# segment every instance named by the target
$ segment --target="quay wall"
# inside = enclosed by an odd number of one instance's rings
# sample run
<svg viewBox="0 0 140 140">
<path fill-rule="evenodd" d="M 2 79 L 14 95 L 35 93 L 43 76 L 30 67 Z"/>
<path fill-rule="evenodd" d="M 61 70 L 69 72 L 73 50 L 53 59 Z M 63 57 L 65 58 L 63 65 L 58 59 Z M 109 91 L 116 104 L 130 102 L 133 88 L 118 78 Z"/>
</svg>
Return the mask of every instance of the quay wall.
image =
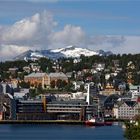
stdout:
<svg viewBox="0 0 140 140">
<path fill-rule="evenodd" d="M 74 125 L 82 125 L 86 123 L 83 121 L 68 120 L 67 120 L 0 120 L 0 124 L 59 124 Z"/>
</svg>

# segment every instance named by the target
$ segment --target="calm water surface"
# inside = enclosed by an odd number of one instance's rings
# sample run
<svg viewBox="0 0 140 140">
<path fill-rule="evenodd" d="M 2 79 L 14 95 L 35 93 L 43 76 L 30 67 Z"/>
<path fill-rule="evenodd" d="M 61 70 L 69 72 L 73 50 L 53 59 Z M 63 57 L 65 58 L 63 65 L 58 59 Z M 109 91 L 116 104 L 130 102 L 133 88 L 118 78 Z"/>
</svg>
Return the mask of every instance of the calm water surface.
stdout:
<svg viewBox="0 0 140 140">
<path fill-rule="evenodd" d="M 69 125 L 47 125 L 27 124 L 23 125 L 19 124 L 18 125 L 0 124 L 0 140 L 125 140 L 123 136 L 124 132 L 124 130 L 120 127 L 122 126 L 112 126 L 94 127 L 89 127 L 83 126 L 77 125 L 79 126 Z"/>
</svg>

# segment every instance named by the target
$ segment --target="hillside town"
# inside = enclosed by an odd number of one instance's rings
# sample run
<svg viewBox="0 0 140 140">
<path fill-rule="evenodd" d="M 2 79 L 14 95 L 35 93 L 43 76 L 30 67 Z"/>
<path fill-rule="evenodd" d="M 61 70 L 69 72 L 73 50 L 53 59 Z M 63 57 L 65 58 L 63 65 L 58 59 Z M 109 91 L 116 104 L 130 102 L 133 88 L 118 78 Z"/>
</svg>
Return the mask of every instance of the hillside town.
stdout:
<svg viewBox="0 0 140 140">
<path fill-rule="evenodd" d="M 140 20 L 140 0 L 0 0 L 0 140 L 127 140 L 140 140 Z"/>
<path fill-rule="evenodd" d="M 1 62 L 0 65 L 0 119 L 3 120 L 79 120 L 83 121 L 88 119 L 94 116 L 101 116 L 105 118 L 127 119 L 131 120 L 135 118 L 139 114 L 140 102 L 140 66 L 139 62 L 140 58 L 140 55 L 134 55 L 125 55 L 95 56 L 86 57 L 81 55 L 79 58 L 63 58 L 57 59 L 41 58 L 37 60 L 31 61 L 32 60 L 27 61 L 23 60 L 9 61 Z"/>
</svg>

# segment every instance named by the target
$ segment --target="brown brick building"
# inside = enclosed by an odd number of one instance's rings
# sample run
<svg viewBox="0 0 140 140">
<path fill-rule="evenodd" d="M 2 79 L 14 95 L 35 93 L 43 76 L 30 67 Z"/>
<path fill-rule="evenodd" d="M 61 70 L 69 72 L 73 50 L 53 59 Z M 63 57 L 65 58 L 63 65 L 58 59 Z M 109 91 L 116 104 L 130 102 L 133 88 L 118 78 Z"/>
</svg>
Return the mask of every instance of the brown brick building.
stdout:
<svg viewBox="0 0 140 140">
<path fill-rule="evenodd" d="M 46 86 L 50 86 L 51 81 L 58 81 L 56 80 L 60 79 L 64 81 L 68 82 L 68 78 L 64 73 L 60 72 L 57 73 L 49 73 L 51 74 L 43 73 L 32 73 L 27 76 L 24 77 L 24 81 L 26 82 L 30 82 L 30 84 L 34 86 L 38 86 L 40 83 L 44 89 L 45 84 Z"/>
<path fill-rule="evenodd" d="M 26 82 L 30 82 L 30 84 L 34 86 L 38 86 L 40 83 L 44 89 L 45 84 L 46 86 L 49 85 L 49 78 L 47 74 L 48 73 L 32 73 L 30 74 L 29 75 L 24 77 L 24 81 Z"/>
<path fill-rule="evenodd" d="M 49 74 L 49 78 L 50 82 L 53 81 L 58 81 L 56 80 L 60 79 L 67 82 L 68 84 L 68 77 L 62 72 L 58 72 L 56 73 L 51 73 Z"/>
</svg>

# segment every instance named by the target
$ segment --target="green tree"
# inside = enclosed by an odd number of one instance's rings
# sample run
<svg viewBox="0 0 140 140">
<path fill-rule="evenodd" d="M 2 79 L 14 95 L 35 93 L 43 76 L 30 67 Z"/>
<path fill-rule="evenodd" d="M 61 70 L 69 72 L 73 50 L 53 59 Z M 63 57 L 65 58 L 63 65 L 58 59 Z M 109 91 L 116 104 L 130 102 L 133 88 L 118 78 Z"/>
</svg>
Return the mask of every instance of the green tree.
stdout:
<svg viewBox="0 0 140 140">
<path fill-rule="evenodd" d="M 84 90 L 84 85 L 80 85 L 80 87 L 79 91 L 83 92 Z"/>
<path fill-rule="evenodd" d="M 44 72 L 46 72 L 46 68 L 48 73 L 50 72 L 54 72 L 53 67 L 52 69 L 52 65 L 53 65 L 51 60 L 46 58 L 40 58 L 38 62 L 41 67 L 41 70 Z"/>
<path fill-rule="evenodd" d="M 37 95 L 42 94 L 44 94 L 44 91 L 41 84 L 40 83 L 37 87 Z"/>
<path fill-rule="evenodd" d="M 74 92 L 74 85 L 72 83 L 68 83 L 65 87 L 65 90 L 69 92 Z"/>
<path fill-rule="evenodd" d="M 36 89 L 30 89 L 29 92 L 29 97 L 31 98 L 35 98 L 37 94 L 36 93 Z"/>
<path fill-rule="evenodd" d="M 4 80 L 9 79 L 10 75 L 10 73 L 3 71 L 5 72 L 1 72 L 1 79 Z"/>
<path fill-rule="evenodd" d="M 22 88 L 30 88 L 30 82 L 28 82 L 22 81 L 17 84 Z"/>
<path fill-rule="evenodd" d="M 129 122 L 126 122 L 125 125 L 126 125 L 125 136 L 128 140 L 140 140 L 140 115 L 136 115 L 138 116 L 135 116 L 134 121 L 133 123 Z"/>
</svg>

